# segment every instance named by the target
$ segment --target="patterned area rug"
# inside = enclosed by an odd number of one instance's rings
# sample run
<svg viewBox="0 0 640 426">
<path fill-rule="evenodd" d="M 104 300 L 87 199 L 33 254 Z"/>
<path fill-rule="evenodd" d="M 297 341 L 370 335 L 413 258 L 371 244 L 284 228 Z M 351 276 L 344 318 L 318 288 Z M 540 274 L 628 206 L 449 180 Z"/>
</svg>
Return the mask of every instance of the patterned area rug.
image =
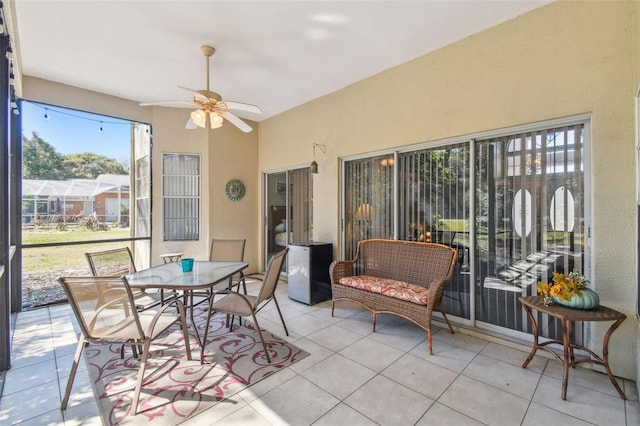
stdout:
<svg viewBox="0 0 640 426">
<path fill-rule="evenodd" d="M 257 331 L 252 323 L 243 320 L 241 327 L 236 320 L 232 333 L 225 326 L 225 315 L 218 314 L 212 318 L 205 348 L 205 364 L 201 365 L 199 360 L 200 350 L 188 318 L 193 361 L 187 361 L 181 331 L 176 328 L 169 330 L 151 346 L 151 354 L 145 374 L 147 379 L 142 387 L 137 415 L 133 416 L 130 411 L 136 377 L 139 370 L 139 360 L 133 358 L 131 351 L 128 347 L 124 360 L 120 358 L 120 345 L 89 345 L 85 350 L 85 357 L 95 388 L 104 424 L 109 425 L 140 424 L 175 425 L 229 397 L 270 375 L 304 358 L 310 354 L 263 329 L 263 333 L 272 362 L 267 363 Z M 196 321 L 201 337 L 207 314 L 197 307 Z"/>
</svg>

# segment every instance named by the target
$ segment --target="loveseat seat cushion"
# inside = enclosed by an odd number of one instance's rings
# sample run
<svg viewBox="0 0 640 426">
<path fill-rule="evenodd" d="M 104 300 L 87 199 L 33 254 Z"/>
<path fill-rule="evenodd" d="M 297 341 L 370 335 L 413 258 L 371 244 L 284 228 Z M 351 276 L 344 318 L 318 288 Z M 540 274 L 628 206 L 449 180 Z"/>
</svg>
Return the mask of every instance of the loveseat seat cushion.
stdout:
<svg viewBox="0 0 640 426">
<path fill-rule="evenodd" d="M 352 287 L 357 288 L 374 293 L 377 293 L 418 304 L 423 305 L 427 304 L 429 290 L 421 286 L 397 280 L 362 275 L 360 276 L 354 276 L 344 277 L 339 280 L 339 284 Z"/>
</svg>

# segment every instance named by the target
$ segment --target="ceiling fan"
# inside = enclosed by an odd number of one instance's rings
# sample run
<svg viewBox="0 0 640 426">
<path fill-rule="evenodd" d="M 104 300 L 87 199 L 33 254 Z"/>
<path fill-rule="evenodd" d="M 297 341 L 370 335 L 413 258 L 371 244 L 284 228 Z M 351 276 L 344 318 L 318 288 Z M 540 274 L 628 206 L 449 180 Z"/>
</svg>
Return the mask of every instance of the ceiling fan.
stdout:
<svg viewBox="0 0 640 426">
<path fill-rule="evenodd" d="M 140 106 L 164 106 L 184 108 L 196 108 L 191 114 L 189 119 L 186 124 L 185 128 L 190 129 L 195 129 L 199 127 L 206 128 L 208 123 L 212 130 L 221 127 L 225 119 L 237 127 L 244 132 L 251 132 L 252 128 L 245 122 L 230 111 L 231 110 L 243 111 L 260 114 L 262 112 L 260 108 L 254 105 L 232 101 L 223 101 L 221 95 L 215 92 L 209 90 L 209 70 L 210 58 L 216 52 L 213 47 L 207 45 L 203 45 L 199 48 L 206 58 L 206 89 L 202 90 L 196 90 L 178 86 L 182 89 L 192 92 L 194 96 L 192 101 L 160 101 L 156 102 L 140 103 Z"/>
</svg>

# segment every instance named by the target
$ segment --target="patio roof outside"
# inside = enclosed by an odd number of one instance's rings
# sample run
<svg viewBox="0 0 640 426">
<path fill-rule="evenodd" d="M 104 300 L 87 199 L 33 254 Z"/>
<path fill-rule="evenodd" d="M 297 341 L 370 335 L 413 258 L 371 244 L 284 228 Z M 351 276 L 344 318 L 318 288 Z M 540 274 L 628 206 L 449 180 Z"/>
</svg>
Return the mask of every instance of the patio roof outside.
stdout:
<svg viewBox="0 0 640 426">
<path fill-rule="evenodd" d="M 129 192 L 129 175 L 101 175 L 94 180 L 82 179 L 72 179 L 63 181 L 57 180 L 39 180 L 23 179 L 22 184 L 22 188 L 23 198 L 45 198 L 54 199 L 58 197 L 73 198 L 79 198 L 94 197 L 102 193 L 112 191 L 114 192 L 121 191 Z"/>
</svg>

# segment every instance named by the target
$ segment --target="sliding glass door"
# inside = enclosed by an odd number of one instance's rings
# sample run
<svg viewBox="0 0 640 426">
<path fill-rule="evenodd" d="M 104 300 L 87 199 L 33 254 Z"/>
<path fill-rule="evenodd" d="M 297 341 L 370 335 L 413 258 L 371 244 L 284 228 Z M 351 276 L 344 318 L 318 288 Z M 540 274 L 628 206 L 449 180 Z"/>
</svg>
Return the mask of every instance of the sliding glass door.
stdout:
<svg viewBox="0 0 640 426">
<path fill-rule="evenodd" d="M 585 274 L 585 205 L 584 150 L 585 120 L 558 126 L 542 126 L 522 132 L 503 132 L 499 135 L 431 147 L 407 149 L 396 153 L 344 161 L 343 236 L 343 258 L 354 258 L 358 240 L 369 238 L 390 238 L 446 244 L 458 250 L 458 260 L 452 282 L 447 286 L 443 306 L 447 313 L 468 320 L 530 333 L 530 325 L 518 301 L 519 296 L 536 294 L 536 282 L 552 279 L 552 272 L 570 272 L 574 269 Z M 544 321 L 545 336 L 556 337 L 559 332 L 555 321 Z"/>
<path fill-rule="evenodd" d="M 312 240 L 312 181 L 309 168 L 299 168 L 285 171 L 270 173 L 265 176 L 266 198 L 265 207 L 266 211 L 265 218 L 265 266 L 274 254 L 283 249 L 293 242 L 303 242 Z"/>
<path fill-rule="evenodd" d="M 388 154 L 345 163 L 345 183 L 344 213 L 345 233 L 345 259 L 354 259 L 358 241 L 373 238 L 381 238 L 388 239 L 393 238 L 394 233 L 393 194 L 394 154 Z"/>
<path fill-rule="evenodd" d="M 527 326 L 527 320 L 517 299 L 523 295 L 536 295 L 536 282 L 551 280 L 553 272 L 569 272 L 575 269 L 584 273 L 585 234 L 584 177 L 583 167 L 584 123 L 564 127 L 540 130 L 481 140 L 476 145 L 476 249 L 478 297 L 476 301 L 476 318 L 481 321 L 517 330 L 524 330 Z M 558 336 L 557 323 L 544 323 L 546 335 Z"/>
<path fill-rule="evenodd" d="M 458 252 L 458 260 L 452 281 L 445 289 L 444 307 L 448 313 L 466 318 L 470 318 L 469 266 L 468 262 L 470 235 L 469 219 L 470 215 L 470 162 L 469 143 L 400 153 L 398 157 L 399 161 L 398 181 L 399 193 L 399 237 L 406 240 L 441 243 L 454 247 Z"/>
</svg>

